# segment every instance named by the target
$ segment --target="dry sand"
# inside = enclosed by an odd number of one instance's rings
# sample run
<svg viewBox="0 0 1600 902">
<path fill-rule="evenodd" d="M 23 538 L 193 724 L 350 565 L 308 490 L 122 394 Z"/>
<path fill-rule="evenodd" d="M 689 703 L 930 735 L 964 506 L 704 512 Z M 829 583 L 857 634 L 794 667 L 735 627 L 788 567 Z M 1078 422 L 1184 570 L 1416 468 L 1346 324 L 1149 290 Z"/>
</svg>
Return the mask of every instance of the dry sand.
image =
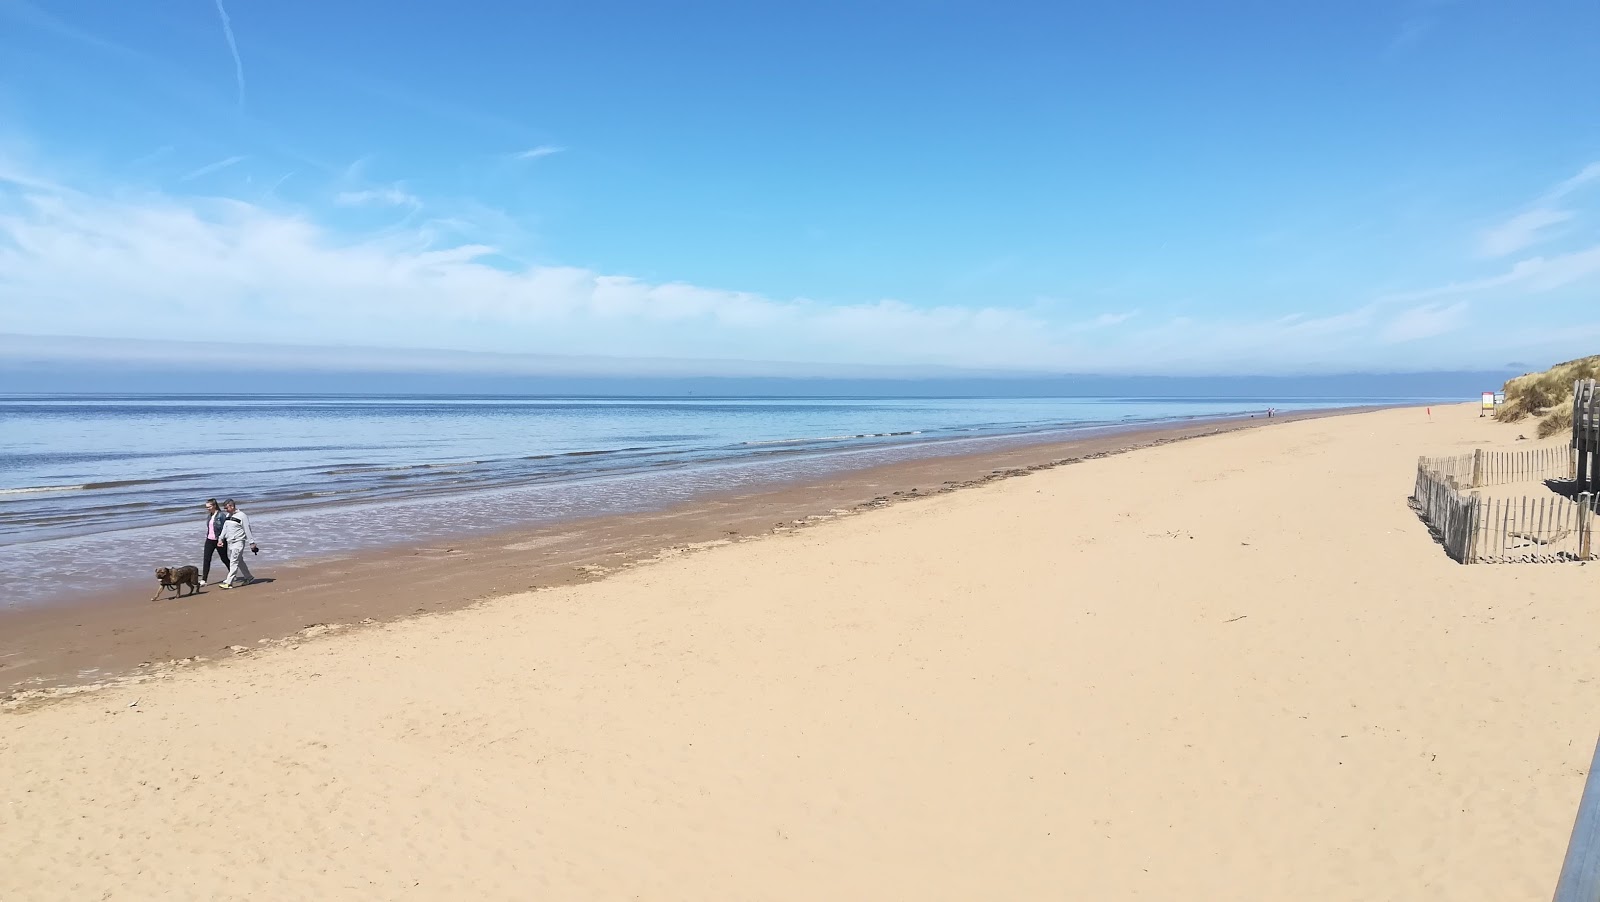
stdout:
<svg viewBox="0 0 1600 902">
<path fill-rule="evenodd" d="M 1417 455 L 1514 442 L 1516 428 L 1489 423 L 1466 405 L 1286 423 L 1111 457 L 844 518 L 795 533 L 714 548 L 583 584 L 251 652 L 221 663 L 0 715 L 0 899 L 624 899 L 1548 899 L 1600 720 L 1596 574 L 1583 565 L 1460 566 L 1448 561 L 1405 505 Z"/>
</svg>

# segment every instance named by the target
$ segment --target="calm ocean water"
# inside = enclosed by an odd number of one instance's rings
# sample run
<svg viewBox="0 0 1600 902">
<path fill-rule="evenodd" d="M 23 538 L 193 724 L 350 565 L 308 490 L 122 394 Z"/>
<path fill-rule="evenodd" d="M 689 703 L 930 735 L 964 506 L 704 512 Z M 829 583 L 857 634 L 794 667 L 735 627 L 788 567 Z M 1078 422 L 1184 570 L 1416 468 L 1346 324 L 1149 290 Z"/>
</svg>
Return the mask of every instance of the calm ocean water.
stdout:
<svg viewBox="0 0 1600 902">
<path fill-rule="evenodd" d="M 108 567 L 148 569 L 169 562 L 198 562 L 204 498 L 234 496 L 250 514 L 265 550 L 257 569 L 296 557 L 606 513 L 658 508 L 712 490 L 752 486 L 849 467 L 1182 419 L 1249 415 L 1270 405 L 1285 410 L 1402 403 L 1407 399 L 1333 398 L 1323 400 L 1066 398 L 990 399 L 522 398 L 331 396 L 0 395 L 0 600 L 17 607 L 128 576 Z"/>
</svg>

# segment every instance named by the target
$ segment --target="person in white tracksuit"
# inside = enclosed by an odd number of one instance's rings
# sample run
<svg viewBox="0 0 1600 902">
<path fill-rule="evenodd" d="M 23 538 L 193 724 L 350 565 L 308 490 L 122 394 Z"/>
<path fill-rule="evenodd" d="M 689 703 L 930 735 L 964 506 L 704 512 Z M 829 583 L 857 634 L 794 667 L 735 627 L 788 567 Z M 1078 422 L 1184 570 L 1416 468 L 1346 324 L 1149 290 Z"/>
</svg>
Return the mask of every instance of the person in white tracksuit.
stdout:
<svg viewBox="0 0 1600 902">
<path fill-rule="evenodd" d="M 254 541 L 250 528 L 248 516 L 238 509 L 233 498 L 223 502 L 223 509 L 227 516 L 223 524 L 222 535 L 227 544 L 230 554 L 228 576 L 218 587 L 225 589 L 241 586 L 253 581 L 253 577 L 245 561 L 245 549 L 247 545 L 251 553 L 258 553 L 259 549 Z"/>
</svg>

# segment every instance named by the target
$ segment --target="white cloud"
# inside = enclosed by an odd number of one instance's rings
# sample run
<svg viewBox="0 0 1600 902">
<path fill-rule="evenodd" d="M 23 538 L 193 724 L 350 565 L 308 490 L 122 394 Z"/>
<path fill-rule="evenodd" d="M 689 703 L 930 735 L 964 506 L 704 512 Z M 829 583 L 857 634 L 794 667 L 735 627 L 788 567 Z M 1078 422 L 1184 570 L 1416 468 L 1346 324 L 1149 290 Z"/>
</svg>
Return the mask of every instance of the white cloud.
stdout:
<svg viewBox="0 0 1600 902">
<path fill-rule="evenodd" d="M 1573 176 L 1559 183 L 1534 202 L 1529 209 L 1515 215 L 1499 225 L 1485 231 L 1479 236 L 1479 250 L 1482 255 L 1493 258 L 1507 256 L 1550 239 L 1553 235 L 1551 228 L 1576 219 L 1577 213 L 1560 205 L 1570 197 L 1592 183 L 1600 182 L 1600 160 L 1586 166 Z"/>
<path fill-rule="evenodd" d="M 1448 297 L 1478 295 L 1494 292 L 1543 293 L 1583 283 L 1600 274 L 1600 245 L 1595 245 L 1575 252 L 1547 257 L 1532 257 L 1517 262 L 1508 270 L 1500 274 L 1479 279 L 1452 283 L 1432 288 L 1390 295 L 1384 300 L 1395 303 L 1405 303 Z"/>
<path fill-rule="evenodd" d="M 1133 318 L 1138 315 L 1138 311 L 1127 311 L 1129 312 L 1107 313 L 1103 313 L 1097 316 L 1093 321 L 1094 325 L 1100 327 L 1108 327 L 1121 324 Z"/>
<path fill-rule="evenodd" d="M 245 160 L 245 156 L 236 155 L 202 166 L 179 177 L 178 181 L 191 181 L 233 166 Z"/>
<path fill-rule="evenodd" d="M 1575 175 L 1557 185 L 1545 198 L 1546 203 L 1560 200 L 1590 184 L 1600 183 L 1600 161 L 1596 161 L 1587 165 Z"/>
<path fill-rule="evenodd" d="M 401 186 L 399 184 L 378 188 L 338 192 L 334 198 L 336 203 L 342 206 L 365 206 L 374 205 L 419 208 L 423 205 L 419 198 L 407 191 Z"/>
<path fill-rule="evenodd" d="M 1226 373 L 1490 365 L 1514 356 L 1543 357 L 1548 331 L 1513 347 L 1491 329 L 1446 343 L 1426 342 L 1461 321 L 1468 293 L 1490 287 L 1546 290 L 1600 271 L 1600 246 L 1582 254 L 1521 261 L 1503 276 L 1325 312 L 1167 316 L 1147 311 L 1084 313 L 1065 302 L 1028 306 L 921 306 L 891 299 L 862 303 L 835 303 L 640 279 L 572 266 L 510 264 L 501 243 L 473 225 L 478 216 L 442 216 L 363 235 L 333 231 L 310 215 L 235 200 L 73 189 L 0 161 L 0 332 L 61 335 L 69 326 L 110 338 L 180 337 L 196 341 L 448 348 L 461 351 L 700 360 L 801 361 L 840 369 L 869 364 L 1049 371 Z M 423 203 L 399 184 L 338 194 L 339 203 L 418 207 Z M 1410 342 L 1402 358 L 1387 343 Z"/>
<path fill-rule="evenodd" d="M 164 145 L 134 159 L 127 164 L 128 168 L 136 168 L 146 166 L 171 155 L 177 148 L 173 145 Z"/>
<path fill-rule="evenodd" d="M 1390 343 L 1408 342 L 1433 337 L 1455 331 L 1463 327 L 1469 304 L 1463 300 L 1450 304 L 1430 304 L 1407 309 L 1392 317 L 1384 326 L 1380 333 L 1380 340 Z"/>
<path fill-rule="evenodd" d="M 518 160 L 534 160 L 563 152 L 565 148 L 552 145 L 541 145 L 511 154 L 512 158 Z"/>
<path fill-rule="evenodd" d="M 214 0 L 218 12 L 226 41 L 235 65 L 236 81 L 239 107 L 243 109 L 245 93 L 245 78 L 242 62 L 231 26 L 231 20 L 221 0 Z"/>
<path fill-rule="evenodd" d="M 1570 211 L 1553 209 L 1533 209 L 1517 215 L 1499 226 L 1485 232 L 1480 238 L 1480 248 L 1483 254 L 1490 257 L 1502 257 L 1519 251 L 1544 239 L 1543 233 L 1551 227 L 1573 219 L 1575 214 Z"/>
<path fill-rule="evenodd" d="M 951 307 L 923 309 L 895 301 L 837 306 L 805 300 L 777 301 L 749 293 L 641 280 L 565 266 L 496 267 L 496 247 L 469 241 L 438 247 L 416 230 L 349 239 L 310 220 L 235 200 L 187 199 L 156 195 L 107 197 L 25 190 L 8 203 L 0 189 L 0 295 L 23 300 L 0 308 L 0 331 L 60 333 L 63 322 L 90 323 L 107 335 L 247 336 L 254 341 L 303 342 L 310 338 L 369 343 L 588 354 L 856 361 L 894 360 L 923 363 L 1050 363 L 1065 349 L 1048 338 L 1048 325 L 1018 311 Z M 346 203 L 402 203 L 410 196 L 389 188 L 342 197 Z"/>
</svg>

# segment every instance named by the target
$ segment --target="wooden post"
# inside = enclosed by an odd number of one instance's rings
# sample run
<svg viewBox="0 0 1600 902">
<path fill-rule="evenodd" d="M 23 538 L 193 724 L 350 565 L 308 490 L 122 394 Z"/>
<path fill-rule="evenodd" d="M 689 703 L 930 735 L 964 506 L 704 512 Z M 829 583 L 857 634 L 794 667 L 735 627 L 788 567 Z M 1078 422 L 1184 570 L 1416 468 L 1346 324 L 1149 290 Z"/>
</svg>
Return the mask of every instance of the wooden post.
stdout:
<svg viewBox="0 0 1600 902">
<path fill-rule="evenodd" d="M 1596 464 L 1597 438 L 1600 434 L 1600 411 L 1596 407 L 1596 380 L 1580 380 L 1575 382 L 1572 421 L 1572 442 L 1577 456 L 1575 478 L 1576 486 L 1579 492 L 1592 491 L 1596 488 Z"/>
<path fill-rule="evenodd" d="M 1473 455 L 1471 479 L 1471 486 L 1475 488 L 1481 486 L 1483 457 L 1483 449 L 1474 449 Z"/>
<path fill-rule="evenodd" d="M 1597 744 L 1587 775 L 1565 857 L 1553 898 L 1555 902 L 1591 902 L 1600 896 L 1600 777 L 1596 776 L 1600 768 L 1600 744 Z"/>
<path fill-rule="evenodd" d="M 1469 501 L 1467 508 L 1467 525 L 1465 549 L 1462 563 L 1471 564 L 1476 562 L 1478 546 L 1478 525 L 1480 521 L 1479 509 L 1481 499 L 1475 496 Z"/>
<path fill-rule="evenodd" d="M 1499 532 L 1498 553 L 1498 560 L 1503 563 L 1509 558 L 1510 499 L 1497 499 L 1496 518 L 1496 528 Z"/>
<path fill-rule="evenodd" d="M 1529 507 L 1531 499 L 1526 496 L 1522 498 L 1521 511 L 1521 522 L 1519 526 L 1519 531 L 1524 535 L 1531 533 L 1531 518 L 1529 514 Z M 1530 550 L 1536 550 L 1534 543 L 1530 541 L 1528 544 Z"/>
<path fill-rule="evenodd" d="M 1548 498 L 1541 497 L 1539 501 L 1537 536 L 1542 544 L 1537 557 L 1544 558 L 1544 553 L 1550 551 L 1548 539 L 1551 533 L 1547 530 Z"/>
<path fill-rule="evenodd" d="M 1586 561 L 1591 558 L 1592 531 L 1592 497 L 1590 493 L 1584 492 L 1579 495 L 1579 502 L 1580 508 L 1578 512 L 1579 526 L 1579 560 Z"/>
</svg>

